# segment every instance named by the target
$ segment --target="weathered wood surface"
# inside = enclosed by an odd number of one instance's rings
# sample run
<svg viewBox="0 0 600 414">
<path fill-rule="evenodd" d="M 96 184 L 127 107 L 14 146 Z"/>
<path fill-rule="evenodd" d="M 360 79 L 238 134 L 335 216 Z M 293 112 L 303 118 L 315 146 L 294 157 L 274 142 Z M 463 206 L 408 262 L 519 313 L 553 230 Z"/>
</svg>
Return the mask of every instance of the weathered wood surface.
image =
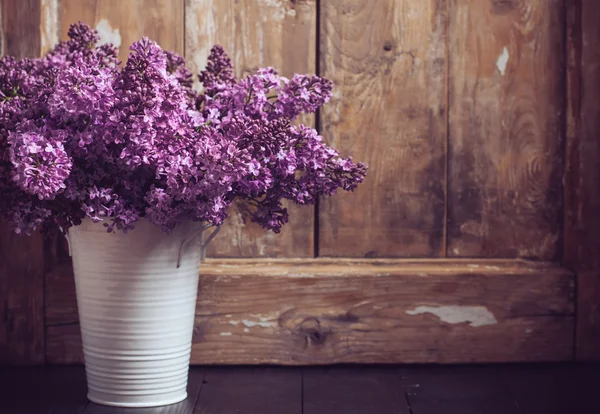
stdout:
<svg viewBox="0 0 600 414">
<path fill-rule="evenodd" d="M 220 367 L 206 369 L 205 384 L 196 405 L 195 414 L 247 413 L 266 414 L 302 414 L 302 371 L 297 369 L 266 367 L 259 368 L 249 367 L 234 367 L 228 368 Z"/>
<path fill-rule="evenodd" d="M 102 42 L 110 42 L 120 47 L 119 58 L 125 61 L 129 53 L 129 46 L 143 36 L 147 36 L 153 40 L 157 41 L 163 49 L 171 50 L 183 55 L 184 49 L 184 0 L 58 0 L 58 13 L 61 39 L 66 39 L 69 26 L 74 23 L 81 21 L 98 30 Z"/>
<path fill-rule="evenodd" d="M 43 307 L 44 260 L 43 239 L 39 233 L 28 237 L 14 234 L 5 221 L 0 221 L 0 363 L 23 364 L 35 364 L 44 362 L 44 330 Z M 0 54 L 14 56 L 18 58 L 29 57 L 36 57 L 40 55 L 40 8 L 37 0 L 26 0 L 17 2 L 9 0 L 1 0 L 0 5 L 1 24 L 0 31 Z"/>
<path fill-rule="evenodd" d="M 31 236 L 22 236 L 14 234 L 5 221 L 0 221 L 0 364 L 38 364 L 44 362 L 44 279 L 44 262 L 43 237 L 37 233 Z"/>
<path fill-rule="evenodd" d="M 565 17 L 563 0 L 491 1 L 450 0 L 449 50 L 450 58 L 449 82 L 450 88 L 449 108 L 448 186 L 448 257 L 522 257 L 555 261 L 561 254 L 562 190 L 562 157 L 564 118 L 564 25 Z"/>
<path fill-rule="evenodd" d="M 211 47 L 217 43 L 222 45 L 230 56 L 237 76 L 246 76 L 259 67 L 271 66 L 277 69 L 283 76 L 290 77 L 295 73 L 316 73 L 315 59 L 316 33 L 316 1 L 297 1 L 289 0 L 273 1 L 253 0 L 231 1 L 209 0 L 186 0 L 185 12 L 186 16 L 185 53 L 188 64 L 194 73 L 204 69 Z M 251 222 L 248 207 L 241 203 L 234 204 L 229 218 L 209 248 L 208 255 L 212 257 L 312 257 L 314 253 L 314 206 L 297 206 L 290 202 L 286 204 L 290 214 L 290 220 L 279 235 L 266 231 L 256 224 Z M 314 116 L 304 116 L 301 121 L 311 127 L 314 122 Z"/>
<path fill-rule="evenodd" d="M 571 273 L 553 264 L 506 260 L 300 260 L 247 261 L 232 260 L 209 260 L 202 270 L 193 341 L 192 364 L 254 364 L 271 363 L 291 365 L 359 362 L 370 363 L 417 362 L 481 362 L 567 360 L 572 357 L 574 320 L 573 315 L 574 280 Z M 62 363 L 81 362 L 81 348 L 72 275 L 68 266 L 63 273 L 54 275 L 46 304 L 48 361 Z"/>
<path fill-rule="evenodd" d="M 570 10 L 569 41 L 570 60 L 569 75 L 569 140 L 566 147 L 566 208 L 565 263 L 577 271 L 578 288 L 576 358 L 582 360 L 600 360 L 600 162 L 600 99 L 597 93 L 600 89 L 600 51 L 597 46 L 600 39 L 600 3 L 593 0 L 575 1 Z"/>
<path fill-rule="evenodd" d="M 1 29 L 0 42 L 0 55 L 11 55 L 17 58 L 30 57 L 36 57 L 40 55 L 40 13 L 39 0 L 22 0 L 18 1 L 10 0 L 0 0 Z"/>
<path fill-rule="evenodd" d="M 253 367 L 192 367 L 190 371 L 187 401 L 169 406 L 137 409 L 100 406 L 87 402 L 84 367 L 49 366 L 0 370 L 0 412 L 10 414 L 82 414 L 176 414 L 192 414 L 196 403 L 195 414 L 286 414 L 302 412 L 306 414 L 439 414 L 584 414 L 600 412 L 600 401 L 597 397 L 597 385 L 600 380 L 600 364 L 504 364 L 476 366 L 447 366 L 423 365 L 407 367 L 385 367 L 357 366 L 293 368 Z"/>
<path fill-rule="evenodd" d="M 84 364 L 81 334 L 79 323 L 75 322 L 62 325 L 47 326 L 46 331 L 46 362 L 49 364 Z"/>
<path fill-rule="evenodd" d="M 375 2 L 362 0 L 329 0 L 320 2 L 320 73 L 334 81 L 334 98 L 321 112 L 321 124 L 325 140 L 341 150 L 342 155 L 350 155 L 370 166 L 368 176 L 354 193 L 340 193 L 329 199 L 323 199 L 319 206 L 319 255 L 325 256 L 368 257 L 435 257 L 444 255 L 445 147 L 447 128 L 446 84 L 447 60 L 445 54 L 447 0 L 383 0 Z"/>
</svg>

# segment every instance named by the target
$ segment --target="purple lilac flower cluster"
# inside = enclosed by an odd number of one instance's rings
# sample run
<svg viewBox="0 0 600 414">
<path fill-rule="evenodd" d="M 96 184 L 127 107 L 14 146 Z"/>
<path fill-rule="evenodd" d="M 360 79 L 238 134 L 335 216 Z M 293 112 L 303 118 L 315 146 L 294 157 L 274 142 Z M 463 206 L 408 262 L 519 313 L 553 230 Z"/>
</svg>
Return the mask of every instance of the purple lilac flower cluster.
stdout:
<svg viewBox="0 0 600 414">
<path fill-rule="evenodd" d="M 163 50 L 151 40 L 144 38 L 133 44 L 127 61 L 121 68 L 115 48 L 110 45 L 97 46 L 98 34 L 80 22 L 69 29 L 69 41 L 62 42 L 44 58 L 16 60 L 9 56 L 0 59 L 0 211 L 13 225 L 17 233 L 30 233 L 35 230 L 66 229 L 89 217 L 96 221 L 104 221 L 109 231 L 130 229 L 138 218 L 144 217 L 167 232 L 187 219 L 221 225 L 234 199 L 241 199 L 249 205 L 253 221 L 277 233 L 289 218 L 281 200 L 288 199 L 300 204 L 312 204 L 320 195 L 332 195 L 337 189 L 352 190 L 365 178 L 366 166 L 341 157 L 336 150 L 326 145 L 314 129 L 291 124 L 300 114 L 314 112 L 331 97 L 332 83 L 316 76 L 296 75 L 291 79 L 279 76 L 274 68 L 263 68 L 241 80 L 234 76 L 230 60 L 219 45 L 213 47 L 205 70 L 198 74 L 204 91 L 194 91 L 191 73 L 180 56 Z"/>
</svg>

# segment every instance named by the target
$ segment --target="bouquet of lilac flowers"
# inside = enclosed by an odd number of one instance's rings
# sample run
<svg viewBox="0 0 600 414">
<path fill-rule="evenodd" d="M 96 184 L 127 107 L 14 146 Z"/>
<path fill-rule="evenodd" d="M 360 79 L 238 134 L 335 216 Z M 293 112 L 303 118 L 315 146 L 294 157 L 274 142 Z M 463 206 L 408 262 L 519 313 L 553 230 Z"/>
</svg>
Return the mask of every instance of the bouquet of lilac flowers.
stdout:
<svg viewBox="0 0 600 414">
<path fill-rule="evenodd" d="M 201 221 L 217 226 L 223 222 L 233 201 L 239 198 L 250 206 L 253 221 L 277 233 L 289 218 L 281 200 L 287 199 L 299 204 L 312 204 L 320 195 L 332 195 L 337 189 L 352 190 L 365 178 L 366 166 L 341 157 L 335 149 L 328 147 L 313 128 L 291 124 L 300 114 L 314 112 L 331 97 L 332 83 L 316 76 L 296 75 L 290 80 L 281 76 L 272 68 L 263 68 L 243 79 L 235 79 L 229 59 L 220 46 L 213 46 L 206 69 L 198 76 L 204 87 L 201 93 L 192 88 L 192 75 L 180 56 L 163 50 L 155 43 L 145 38 L 133 44 L 127 62 L 121 67 L 114 47 L 108 44 L 96 47 L 97 33 L 82 23 L 70 27 L 68 42 L 62 42 L 44 58 L 16 60 L 9 56 L 0 59 L 0 213 L 11 222 L 16 232 L 29 234 L 35 230 L 68 229 L 88 217 L 95 221 L 104 221 L 108 231 L 131 229 L 136 221 L 143 217 L 167 232 L 186 220 Z"/>
</svg>

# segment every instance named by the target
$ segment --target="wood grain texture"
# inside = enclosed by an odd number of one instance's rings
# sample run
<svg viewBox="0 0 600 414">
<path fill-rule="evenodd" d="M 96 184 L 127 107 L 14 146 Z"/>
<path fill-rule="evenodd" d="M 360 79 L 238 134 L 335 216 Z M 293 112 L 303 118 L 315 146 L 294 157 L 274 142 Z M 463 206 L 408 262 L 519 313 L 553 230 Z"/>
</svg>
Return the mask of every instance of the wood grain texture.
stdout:
<svg viewBox="0 0 600 414">
<path fill-rule="evenodd" d="M 46 273 L 45 278 L 46 282 L 45 320 L 47 325 L 66 324 L 78 322 L 77 303 L 74 279 L 73 267 L 70 260 L 56 265 L 53 269 Z"/>
<path fill-rule="evenodd" d="M 66 39 L 69 26 L 74 23 L 81 21 L 99 30 L 102 42 L 108 41 L 120 47 L 119 57 L 122 61 L 126 61 L 129 51 L 129 46 L 143 36 L 147 36 L 158 43 L 164 50 L 171 50 L 183 55 L 184 47 L 184 0 L 59 0 L 59 12 L 60 36 L 62 40 Z"/>
<path fill-rule="evenodd" d="M 573 315 L 573 274 L 553 264 L 506 260 L 288 260 L 256 261 L 231 259 L 207 261 L 201 275 L 192 352 L 192 364 L 274 364 L 295 365 L 340 363 L 481 362 L 567 360 L 572 357 L 574 320 Z M 54 303 L 47 301 L 47 312 L 53 324 L 47 327 L 48 361 L 56 363 L 81 362 L 81 342 L 74 303 L 68 304 L 68 300 L 74 300 L 72 275 L 62 274 L 66 277 L 61 282 L 57 277 L 50 288 L 62 293 L 47 295 L 59 301 L 64 310 L 58 311 Z"/>
<path fill-rule="evenodd" d="M 448 257 L 521 257 L 548 260 L 558 260 L 561 254 L 562 190 L 562 156 L 564 116 L 564 0 L 530 0 L 488 1 L 450 0 L 450 84 L 448 218 Z"/>
<path fill-rule="evenodd" d="M 6 222 L 2 220 L 0 226 L 0 363 L 21 364 L 38 364 L 44 362 L 45 345 L 44 330 L 44 261 L 43 236 L 37 232 L 31 236 L 18 236 L 11 230 Z"/>
<path fill-rule="evenodd" d="M 285 368 L 260 368 L 246 367 L 222 368 L 208 368 L 204 386 L 196 407 L 195 414 L 217 414 L 228 413 L 251 414 L 302 414 L 302 371 Z"/>
<path fill-rule="evenodd" d="M 189 66 L 195 74 L 204 69 L 211 47 L 217 43 L 223 46 L 232 59 L 236 76 L 246 76 L 259 67 L 271 66 L 277 69 L 283 76 L 290 77 L 295 73 L 315 73 L 316 1 L 278 0 L 274 1 L 258 0 L 223 1 L 215 0 L 186 0 L 186 58 Z M 297 206 L 292 203 L 286 203 L 291 218 L 279 234 L 272 233 L 251 222 L 248 210 L 242 203 L 236 203 L 230 211 L 230 215 L 217 238 L 210 244 L 208 257 L 312 257 L 314 253 L 314 208 L 309 206 Z M 301 120 L 305 125 L 313 126 L 314 116 L 305 116 Z"/>
<path fill-rule="evenodd" d="M 571 29 L 569 49 L 574 57 L 581 56 L 580 66 L 573 66 L 570 71 L 571 86 L 569 103 L 571 126 L 566 150 L 567 165 L 565 179 L 567 186 L 565 194 L 567 203 L 566 208 L 565 262 L 577 271 L 578 291 L 576 357 L 580 360 L 600 360 L 600 182 L 600 99 L 597 92 L 600 88 L 600 52 L 597 47 L 600 37 L 598 22 L 600 18 L 600 5 L 597 1 L 582 0 L 572 6 Z"/>
<path fill-rule="evenodd" d="M 59 6 L 60 0 L 39 0 L 40 6 L 40 40 L 41 54 L 44 55 L 53 49 L 58 43 L 60 39 L 60 29 L 58 20 L 59 18 Z"/>
<path fill-rule="evenodd" d="M 0 55 L 12 55 L 17 58 L 30 57 L 38 57 L 40 54 L 40 11 L 39 0 L 0 0 L 0 14 L 2 23 L 0 39 Z"/>
<path fill-rule="evenodd" d="M 304 405 L 303 414 L 339 413 L 350 414 L 374 413 L 381 414 L 414 414 L 409 408 L 402 387 L 400 373 L 397 368 L 369 367 L 362 368 L 358 376 L 355 368 L 345 367 L 337 367 L 331 368 L 316 367 L 305 369 L 303 393 Z"/>
<path fill-rule="evenodd" d="M 0 221 L 0 363 L 21 364 L 36 364 L 44 362 L 44 317 L 43 298 L 44 268 L 43 239 L 41 235 L 36 233 L 30 237 L 15 235 L 5 221 Z M 8 0 L 1 0 L 0 5 L 1 24 L 0 31 L 0 53 L 18 58 L 40 56 L 40 8 L 37 0 L 12 1 Z"/>
<path fill-rule="evenodd" d="M 367 178 L 354 193 L 341 193 L 321 201 L 319 207 L 319 255 L 325 256 L 368 257 L 435 257 L 444 255 L 445 157 L 446 125 L 446 0 L 383 0 L 375 2 L 360 0 L 331 0 L 320 2 L 320 74 L 334 81 L 334 96 L 321 112 L 321 123 L 325 140 L 340 150 L 343 155 L 350 155 L 370 166 Z"/>
<path fill-rule="evenodd" d="M 46 331 L 46 363 L 51 364 L 83 364 L 84 362 L 81 333 L 79 322 L 70 323 L 51 326 L 47 326 Z"/>
<path fill-rule="evenodd" d="M 502 383 L 496 368 L 487 366 L 488 367 L 432 367 L 426 370 L 417 368 L 413 369 L 402 369 L 403 382 L 406 389 L 406 396 L 413 414 L 463 414 L 467 413 L 504 414 L 536 414 L 537 412 L 520 411 Z"/>
</svg>

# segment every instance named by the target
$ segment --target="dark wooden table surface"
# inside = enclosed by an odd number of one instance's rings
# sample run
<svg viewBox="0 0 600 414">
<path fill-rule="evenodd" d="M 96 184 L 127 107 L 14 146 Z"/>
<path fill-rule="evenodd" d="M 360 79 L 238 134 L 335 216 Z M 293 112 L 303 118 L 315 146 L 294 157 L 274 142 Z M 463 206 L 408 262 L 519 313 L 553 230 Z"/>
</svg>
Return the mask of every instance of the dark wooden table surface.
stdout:
<svg viewBox="0 0 600 414">
<path fill-rule="evenodd" d="M 87 401 L 84 369 L 80 366 L 0 367 L 0 414 L 118 414 L 122 413 L 167 414 L 415 414 L 600 414 L 600 364 L 552 364 L 518 365 L 503 364 L 482 366 L 349 366 L 294 368 L 266 367 L 195 367 L 191 369 L 187 401 L 177 404 L 158 408 L 128 409 L 101 406 Z"/>
</svg>

